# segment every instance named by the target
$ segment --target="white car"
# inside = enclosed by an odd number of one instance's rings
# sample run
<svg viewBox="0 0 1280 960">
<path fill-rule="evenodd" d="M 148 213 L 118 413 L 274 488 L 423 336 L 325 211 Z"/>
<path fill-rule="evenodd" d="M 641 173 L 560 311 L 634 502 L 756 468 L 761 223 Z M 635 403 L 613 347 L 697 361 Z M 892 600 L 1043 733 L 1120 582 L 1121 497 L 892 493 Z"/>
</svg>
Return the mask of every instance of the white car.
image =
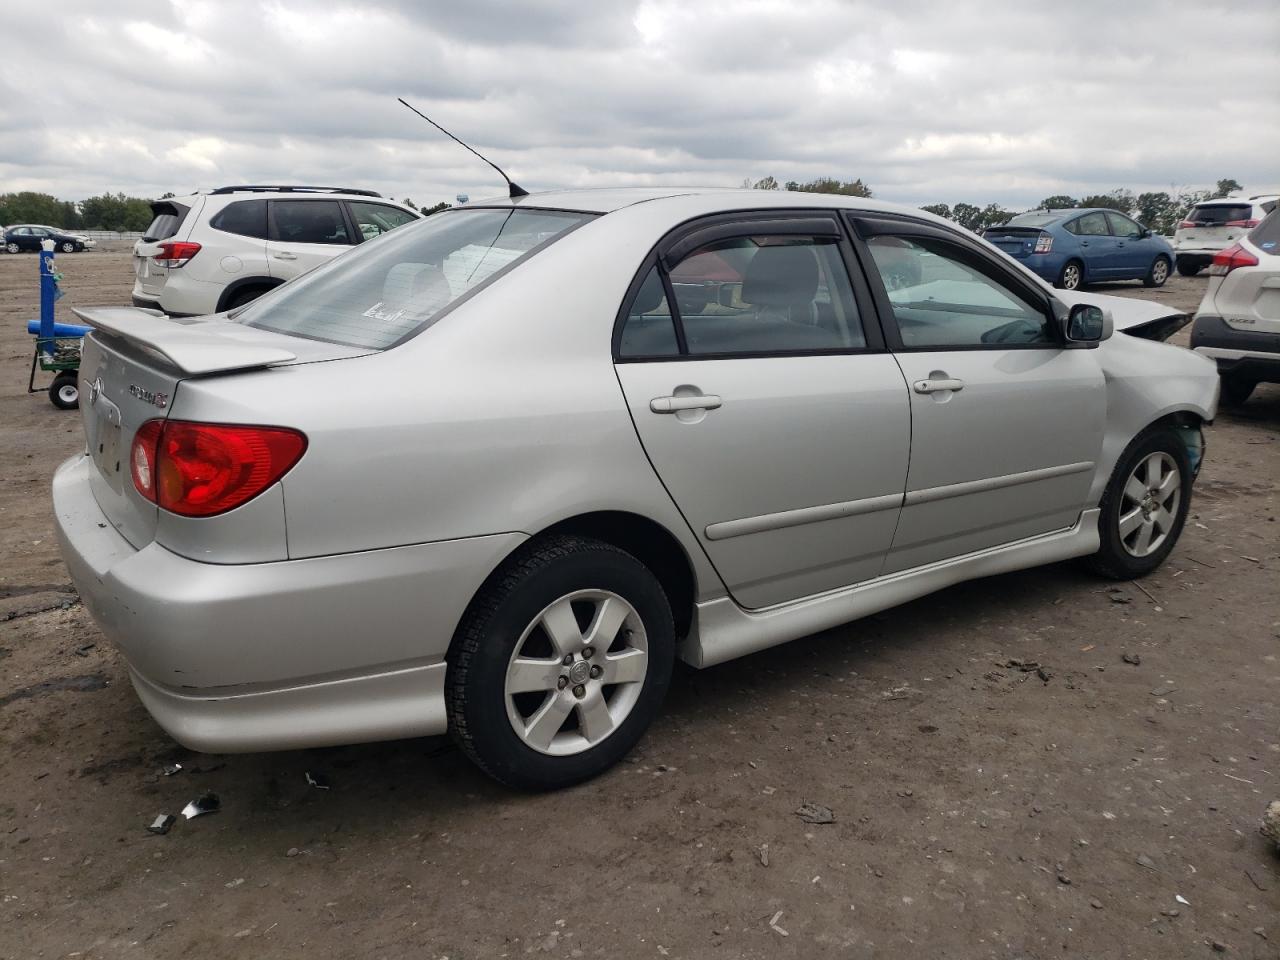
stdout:
<svg viewBox="0 0 1280 960">
<path fill-rule="evenodd" d="M 1213 256 L 1208 285 L 1195 318 L 1191 339 L 1193 349 L 1215 360 L 1220 371 L 1222 396 L 1228 403 L 1243 404 L 1260 382 L 1280 383 L 1280 215 L 1279 211 L 1270 213 L 1248 236 Z"/>
<path fill-rule="evenodd" d="M 1227 198 L 1205 201 L 1194 205 L 1176 229 L 1173 244 L 1178 272 L 1184 276 L 1194 276 L 1211 263 L 1215 254 L 1236 242 L 1275 209 L 1280 197 L 1272 193 L 1246 198 Z"/>
<path fill-rule="evenodd" d="M 238 307 L 362 242 L 421 218 L 417 212 L 371 191 L 331 187 L 245 185 L 221 187 L 210 192 L 152 202 L 154 219 L 134 248 L 135 283 L 131 299 L 135 306 L 156 309 L 175 317 L 211 314 Z"/>
</svg>

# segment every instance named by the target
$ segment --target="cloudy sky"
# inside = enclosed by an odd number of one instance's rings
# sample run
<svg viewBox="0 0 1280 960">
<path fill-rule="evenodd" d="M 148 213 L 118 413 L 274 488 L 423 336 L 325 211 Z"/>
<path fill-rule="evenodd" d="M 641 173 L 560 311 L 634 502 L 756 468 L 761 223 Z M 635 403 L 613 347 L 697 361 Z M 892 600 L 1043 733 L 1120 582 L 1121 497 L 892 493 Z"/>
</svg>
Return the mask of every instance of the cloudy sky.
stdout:
<svg viewBox="0 0 1280 960">
<path fill-rule="evenodd" d="M 600 0 L 363 0 L 60 0 L 56 4 L 0 0 L 0 192 L 32 188 L 74 200 L 108 190 L 148 196 L 245 181 L 360 185 L 425 205 L 464 192 L 476 198 L 502 192 L 491 171 L 396 103 L 401 95 L 491 156 L 527 189 L 632 184 L 738 185 L 746 177 L 865 179 L 881 198 L 915 204 L 961 201 L 1025 207 L 1050 194 L 1208 186 L 1230 176 L 1249 189 L 1280 188 L 1280 0 L 1236 0 L 1228 4 L 1166 0 L 1043 2 L 872 2 Z"/>
</svg>

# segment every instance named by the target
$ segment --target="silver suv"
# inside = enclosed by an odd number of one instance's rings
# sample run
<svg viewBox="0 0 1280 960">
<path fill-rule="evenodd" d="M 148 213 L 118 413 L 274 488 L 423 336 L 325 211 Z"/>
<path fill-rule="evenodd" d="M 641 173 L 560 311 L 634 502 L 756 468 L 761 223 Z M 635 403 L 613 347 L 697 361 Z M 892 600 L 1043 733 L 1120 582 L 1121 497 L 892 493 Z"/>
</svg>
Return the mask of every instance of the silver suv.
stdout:
<svg viewBox="0 0 1280 960">
<path fill-rule="evenodd" d="M 1274 194 L 1262 194 L 1246 198 L 1228 198 L 1205 201 L 1194 205 L 1177 227 L 1173 242 L 1178 272 L 1184 276 L 1194 276 L 1211 263 L 1215 254 L 1239 240 L 1275 209 L 1280 198 Z"/>
<path fill-rule="evenodd" d="M 221 187 L 210 192 L 152 202 L 153 220 L 134 247 L 135 283 L 131 300 L 135 306 L 158 309 L 174 317 L 203 315 L 232 309 L 366 241 L 421 217 L 415 211 L 370 191 L 333 187 L 244 185 Z"/>
</svg>

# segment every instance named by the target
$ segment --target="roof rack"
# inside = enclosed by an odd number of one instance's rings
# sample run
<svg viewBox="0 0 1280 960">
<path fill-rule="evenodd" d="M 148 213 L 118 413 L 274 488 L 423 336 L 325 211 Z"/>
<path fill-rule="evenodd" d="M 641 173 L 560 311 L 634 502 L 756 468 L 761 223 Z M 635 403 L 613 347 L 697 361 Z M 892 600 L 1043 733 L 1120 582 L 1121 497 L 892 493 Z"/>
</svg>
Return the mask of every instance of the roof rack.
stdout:
<svg viewBox="0 0 1280 960">
<path fill-rule="evenodd" d="M 338 193 L 381 198 L 381 194 L 368 190 L 351 188 L 326 186 L 288 185 L 230 185 L 217 188 L 210 192 L 215 195 L 242 192 L 273 192 L 296 193 Z"/>
</svg>

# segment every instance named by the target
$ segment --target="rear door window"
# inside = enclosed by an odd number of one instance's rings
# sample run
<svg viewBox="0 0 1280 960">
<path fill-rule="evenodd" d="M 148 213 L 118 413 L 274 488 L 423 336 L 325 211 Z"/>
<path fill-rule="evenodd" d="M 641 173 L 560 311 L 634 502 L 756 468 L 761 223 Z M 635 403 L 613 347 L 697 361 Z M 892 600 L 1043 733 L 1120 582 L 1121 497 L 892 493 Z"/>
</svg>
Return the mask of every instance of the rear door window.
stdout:
<svg viewBox="0 0 1280 960">
<path fill-rule="evenodd" d="M 428 328 L 451 306 L 520 265 L 571 230 L 593 218 L 592 214 L 530 209 L 466 208 L 439 214 L 396 230 L 376 243 L 363 245 L 258 298 L 232 317 L 239 322 L 290 335 L 372 349 L 386 349 Z"/>
<path fill-rule="evenodd" d="M 271 221 L 269 239 L 286 243 L 336 244 L 350 244 L 354 242 L 349 231 L 339 202 L 335 200 L 275 200 L 270 202 Z"/>
<path fill-rule="evenodd" d="M 680 352 L 674 322 L 669 306 L 662 277 L 656 264 L 649 272 L 628 307 L 627 315 L 624 321 L 618 351 L 620 357 L 628 358 L 677 356 Z"/>
<path fill-rule="evenodd" d="M 237 201 L 229 204 L 210 219 L 210 226 L 221 231 L 264 240 L 267 235 L 267 201 L 261 199 L 251 200 Z"/>
<path fill-rule="evenodd" d="M 1082 236 L 1106 236 L 1110 235 L 1106 219 L 1102 212 L 1095 212 L 1079 217 L 1067 225 L 1067 229 L 1074 234 Z"/>
</svg>

